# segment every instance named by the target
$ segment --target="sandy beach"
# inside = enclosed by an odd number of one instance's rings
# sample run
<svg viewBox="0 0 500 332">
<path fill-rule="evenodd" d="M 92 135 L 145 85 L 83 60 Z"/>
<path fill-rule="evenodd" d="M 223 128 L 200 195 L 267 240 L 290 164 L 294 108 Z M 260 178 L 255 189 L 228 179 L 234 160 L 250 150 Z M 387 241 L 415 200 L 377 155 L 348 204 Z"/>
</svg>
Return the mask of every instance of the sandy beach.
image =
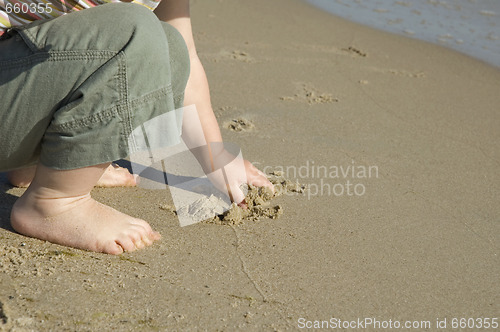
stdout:
<svg viewBox="0 0 500 332">
<path fill-rule="evenodd" d="M 499 320 L 500 231 L 500 69 L 439 46 L 370 29 L 329 15 L 298 0 L 205 0 L 192 1 L 192 20 L 198 51 L 210 81 L 212 100 L 225 140 L 241 146 L 244 156 L 264 171 L 281 170 L 288 177 L 310 187 L 304 194 L 283 195 L 272 200 L 284 209 L 278 219 L 247 220 L 238 225 L 198 224 L 182 228 L 174 215 L 161 207 L 173 203 L 168 191 L 136 188 L 94 189 L 94 198 L 130 215 L 147 220 L 162 234 L 162 241 L 144 250 L 113 256 L 67 248 L 16 234 L 9 225 L 10 208 L 23 189 L 10 187 L 2 176 L 0 186 L 0 331 L 155 331 L 188 330 L 229 331 L 283 331 L 315 326 L 315 321 L 369 322 L 355 329 L 380 330 L 395 322 L 417 324 L 420 330 L 449 330 L 462 319 Z"/>
</svg>

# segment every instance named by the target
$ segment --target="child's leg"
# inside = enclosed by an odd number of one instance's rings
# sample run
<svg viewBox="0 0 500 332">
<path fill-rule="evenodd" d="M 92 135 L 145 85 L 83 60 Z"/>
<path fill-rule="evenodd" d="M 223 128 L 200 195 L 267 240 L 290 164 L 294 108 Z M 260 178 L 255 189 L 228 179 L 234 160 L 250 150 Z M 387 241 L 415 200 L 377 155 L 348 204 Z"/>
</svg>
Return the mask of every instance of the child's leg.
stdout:
<svg viewBox="0 0 500 332">
<path fill-rule="evenodd" d="M 59 244 L 73 247 L 112 254 L 119 254 L 125 251 L 130 251 L 147 246 L 160 237 L 145 221 L 128 216 L 93 200 L 90 195 L 91 190 L 97 182 L 109 164 L 105 164 L 72 170 L 54 170 L 39 164 L 32 183 L 25 193 L 14 205 L 11 216 L 11 222 L 14 229 L 22 234 Z"/>
<path fill-rule="evenodd" d="M 22 197 L 14 205 L 11 216 L 12 225 L 19 233 L 64 245 L 115 254 L 149 245 L 159 237 L 146 222 L 125 215 L 94 201 L 89 194 L 112 160 L 123 158 L 134 152 L 129 143 L 130 133 L 138 126 L 181 105 L 183 93 L 189 70 L 187 50 L 181 36 L 168 36 L 166 29 L 173 33 L 173 27 L 163 27 L 151 11 L 137 4 L 114 3 L 95 7 L 47 21 L 41 21 L 12 32 L 11 38 L 0 42 L 0 71 L 1 129 L 0 170 L 13 169 L 40 159 L 33 182 Z M 174 134 L 180 132 L 176 121 L 165 125 L 166 143 L 174 143 Z M 175 63 L 174 69 L 170 65 L 170 59 Z"/>
</svg>

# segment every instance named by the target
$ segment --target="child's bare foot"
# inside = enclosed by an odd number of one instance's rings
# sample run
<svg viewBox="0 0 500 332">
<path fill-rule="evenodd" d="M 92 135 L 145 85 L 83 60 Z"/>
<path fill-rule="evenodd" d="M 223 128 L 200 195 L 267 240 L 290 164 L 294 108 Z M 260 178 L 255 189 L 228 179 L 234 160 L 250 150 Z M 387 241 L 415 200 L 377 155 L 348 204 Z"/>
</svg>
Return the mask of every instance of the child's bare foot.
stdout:
<svg viewBox="0 0 500 332">
<path fill-rule="evenodd" d="M 104 173 L 97 183 L 96 187 L 132 187 L 137 185 L 136 176 L 132 175 L 126 168 L 122 168 L 115 164 L 111 164 L 106 169 Z M 11 171 L 7 173 L 8 179 L 11 185 L 18 187 L 25 188 L 29 186 L 33 179 L 36 171 L 36 166 L 32 166 L 25 168 Z"/>
<path fill-rule="evenodd" d="M 160 235 L 152 230 L 148 223 L 142 220 L 131 217 L 109 207 L 97 202 L 88 195 L 81 197 L 50 199 L 37 198 L 35 194 L 21 197 L 14 205 L 11 215 L 11 225 L 18 232 L 25 235 L 65 246 L 117 255 L 125 251 L 132 251 L 151 245 L 154 241 L 159 239 Z"/>
<path fill-rule="evenodd" d="M 11 223 L 13 228 L 22 234 L 59 244 L 88 250 L 113 254 L 119 254 L 125 251 L 132 251 L 150 245 L 161 237 L 145 221 L 128 216 L 93 200 L 90 195 L 90 191 L 101 176 L 108 165 L 101 165 L 66 171 L 60 171 L 48 168 L 42 165 L 38 165 L 33 182 L 23 195 L 14 205 L 11 214 Z"/>
</svg>

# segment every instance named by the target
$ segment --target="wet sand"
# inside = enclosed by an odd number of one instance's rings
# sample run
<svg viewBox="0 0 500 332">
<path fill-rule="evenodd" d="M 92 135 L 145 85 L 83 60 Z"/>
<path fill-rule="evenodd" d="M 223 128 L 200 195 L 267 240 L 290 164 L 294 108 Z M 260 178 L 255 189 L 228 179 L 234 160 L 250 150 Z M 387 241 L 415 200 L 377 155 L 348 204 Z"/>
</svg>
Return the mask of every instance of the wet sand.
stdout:
<svg viewBox="0 0 500 332">
<path fill-rule="evenodd" d="M 23 190 L 10 188 L 2 177 L 0 208 L 0 329 L 19 331 L 42 330 L 72 331 L 127 330 L 153 331 L 194 329 L 221 330 L 293 330 L 308 322 L 375 318 L 379 321 L 429 321 L 433 330 L 437 321 L 446 318 L 449 329 L 453 318 L 499 317 L 500 178 L 500 112 L 500 70 L 441 47 L 384 33 L 341 20 L 295 0 L 220 1 L 193 1 L 192 8 L 196 43 L 211 85 L 212 99 L 225 139 L 242 147 L 244 156 L 263 170 L 282 169 L 287 177 L 309 185 L 308 193 L 279 196 L 271 201 L 283 209 L 278 219 L 263 218 L 234 225 L 200 224 L 181 228 L 173 213 L 160 207 L 173 204 L 168 191 L 140 189 L 94 189 L 97 200 L 150 222 L 164 237 L 151 248 L 117 257 L 71 249 L 18 235 L 11 230 L 8 221 L 10 207 Z"/>
</svg>

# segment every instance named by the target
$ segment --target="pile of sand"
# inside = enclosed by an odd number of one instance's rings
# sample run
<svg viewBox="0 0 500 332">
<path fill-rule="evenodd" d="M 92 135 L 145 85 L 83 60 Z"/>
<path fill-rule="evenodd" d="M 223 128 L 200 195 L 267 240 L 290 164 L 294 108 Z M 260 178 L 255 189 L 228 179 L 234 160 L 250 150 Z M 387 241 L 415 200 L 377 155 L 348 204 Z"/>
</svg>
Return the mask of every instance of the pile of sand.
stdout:
<svg viewBox="0 0 500 332">
<path fill-rule="evenodd" d="M 286 193 L 305 193 L 306 186 L 285 178 L 282 172 L 273 172 L 267 177 L 274 186 L 275 190 L 274 195 L 269 188 L 261 187 L 256 187 L 249 184 L 248 192 L 245 199 L 247 205 L 246 209 L 241 207 L 234 203 L 232 204 L 230 209 L 226 211 L 222 214 L 204 221 L 206 223 L 210 223 L 226 225 L 235 225 L 240 224 L 246 221 L 256 221 L 263 218 L 278 219 L 283 213 L 283 207 L 280 205 L 271 205 L 271 200 L 275 197 L 280 196 Z"/>
<path fill-rule="evenodd" d="M 277 171 L 269 174 L 268 178 L 275 188 L 274 194 L 269 188 L 249 185 L 247 194 L 245 200 L 247 208 L 243 208 L 234 203 L 228 208 L 227 204 L 219 197 L 213 195 L 199 199 L 188 206 L 181 207 L 176 210 L 170 206 L 160 208 L 172 211 L 179 216 L 191 216 L 206 223 L 225 225 L 235 225 L 240 224 L 246 221 L 256 221 L 263 218 L 278 219 L 283 213 L 283 207 L 280 205 L 271 205 L 272 198 L 288 193 L 305 193 L 306 186 L 285 178 L 282 172 Z"/>
<path fill-rule="evenodd" d="M 246 209 L 240 207 L 233 202 L 230 209 L 222 214 L 204 222 L 225 225 L 237 225 L 247 221 L 256 221 L 263 218 L 278 219 L 283 213 L 283 207 L 280 205 L 271 205 L 271 200 L 275 197 L 280 196 L 286 193 L 305 193 L 306 187 L 297 182 L 293 182 L 283 176 L 283 172 L 273 172 L 268 177 L 269 181 L 274 185 L 274 195 L 269 188 L 261 187 L 257 187 L 250 185 L 245 201 L 248 204 Z"/>
<path fill-rule="evenodd" d="M 232 204 L 230 209 L 221 214 L 203 222 L 210 223 L 226 225 L 235 225 L 240 224 L 246 221 L 256 221 L 263 218 L 278 219 L 283 213 L 283 207 L 280 205 L 271 205 L 271 200 L 275 197 L 280 196 L 286 193 L 305 193 L 306 186 L 285 178 L 282 172 L 277 171 L 272 173 L 267 177 L 274 186 L 275 190 L 274 195 L 269 188 L 263 187 L 256 187 L 249 184 L 248 192 L 245 199 L 247 205 L 246 209 L 241 207 L 234 203 Z"/>
</svg>

